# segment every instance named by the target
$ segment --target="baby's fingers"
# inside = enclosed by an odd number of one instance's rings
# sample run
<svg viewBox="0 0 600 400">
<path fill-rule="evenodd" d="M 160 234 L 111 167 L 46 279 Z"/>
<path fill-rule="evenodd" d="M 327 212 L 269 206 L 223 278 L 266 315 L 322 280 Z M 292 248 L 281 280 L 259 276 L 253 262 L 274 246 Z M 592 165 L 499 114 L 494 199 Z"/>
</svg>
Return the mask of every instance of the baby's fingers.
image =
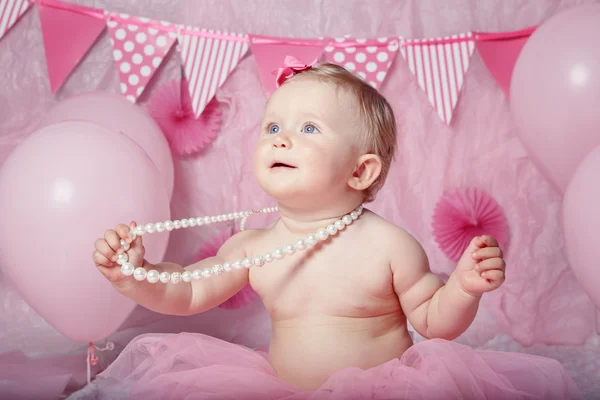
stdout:
<svg viewBox="0 0 600 400">
<path fill-rule="evenodd" d="M 480 271 L 497 270 L 504 270 L 506 265 L 504 260 L 500 258 L 490 258 L 481 261 L 477 263 L 475 269 Z"/>
<path fill-rule="evenodd" d="M 502 258 L 503 254 L 502 250 L 498 247 L 485 247 L 477 250 L 472 253 L 472 258 L 476 260 L 483 260 L 491 258 Z"/>
<path fill-rule="evenodd" d="M 97 250 L 95 250 L 92 255 L 92 258 L 94 262 L 97 266 L 102 266 L 110 268 L 114 265 L 114 262 L 102 254 Z"/>
<path fill-rule="evenodd" d="M 503 283 L 505 279 L 505 275 L 504 271 L 500 270 L 489 270 L 481 273 L 482 278 L 486 279 L 487 280 L 489 285 L 493 287 L 494 289 L 498 287 Z"/>
<path fill-rule="evenodd" d="M 109 245 L 105 239 L 98 239 L 95 243 L 95 247 L 98 252 L 106 258 L 112 261 L 116 261 L 117 257 L 115 252 L 111 246 Z"/>
</svg>

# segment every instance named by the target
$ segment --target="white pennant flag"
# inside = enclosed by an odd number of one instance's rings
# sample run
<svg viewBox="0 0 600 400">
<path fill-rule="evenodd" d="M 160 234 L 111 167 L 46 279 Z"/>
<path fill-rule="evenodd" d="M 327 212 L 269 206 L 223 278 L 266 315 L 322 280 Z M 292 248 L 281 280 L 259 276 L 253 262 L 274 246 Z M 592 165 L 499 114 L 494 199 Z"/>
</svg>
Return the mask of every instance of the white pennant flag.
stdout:
<svg viewBox="0 0 600 400">
<path fill-rule="evenodd" d="M 187 27 L 186 31 L 194 31 L 189 33 L 182 32 L 179 39 L 182 62 L 194 113 L 198 117 L 236 66 L 246 53 L 249 47 L 247 35 L 235 34 L 191 27 Z M 198 31 L 199 36 L 192 33 Z"/>
<path fill-rule="evenodd" d="M 419 85 L 425 92 L 429 100 L 444 123 L 449 124 L 461 90 L 464 80 L 475 46 L 471 32 L 444 38 L 422 40 L 418 39 L 403 39 L 400 51 L 411 71 L 416 77 Z"/>
<path fill-rule="evenodd" d="M 0 40 L 5 34 L 27 10 L 31 4 L 26 0 L 0 0 Z"/>
</svg>

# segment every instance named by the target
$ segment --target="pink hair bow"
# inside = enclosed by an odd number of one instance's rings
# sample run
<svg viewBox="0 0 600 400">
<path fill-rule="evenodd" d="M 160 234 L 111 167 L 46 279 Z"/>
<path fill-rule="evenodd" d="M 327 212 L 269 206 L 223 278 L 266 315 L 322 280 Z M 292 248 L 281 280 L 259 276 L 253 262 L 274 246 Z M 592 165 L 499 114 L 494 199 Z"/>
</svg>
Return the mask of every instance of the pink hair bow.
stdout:
<svg viewBox="0 0 600 400">
<path fill-rule="evenodd" d="M 286 56 L 283 64 L 284 66 L 279 68 L 275 71 L 272 72 L 277 75 L 276 78 L 276 87 L 281 86 L 285 81 L 293 76 L 298 72 L 300 72 L 309 69 L 313 66 L 318 62 L 318 57 L 310 64 L 305 64 L 300 60 L 293 56 Z"/>
</svg>

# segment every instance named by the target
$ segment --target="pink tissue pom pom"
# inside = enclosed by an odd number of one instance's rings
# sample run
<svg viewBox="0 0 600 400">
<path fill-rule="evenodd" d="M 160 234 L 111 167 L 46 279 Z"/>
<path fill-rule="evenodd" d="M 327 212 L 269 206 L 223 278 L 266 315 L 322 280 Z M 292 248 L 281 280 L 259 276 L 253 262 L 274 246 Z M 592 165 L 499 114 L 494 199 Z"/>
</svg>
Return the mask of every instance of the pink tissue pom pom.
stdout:
<svg viewBox="0 0 600 400">
<path fill-rule="evenodd" d="M 253 290 L 248 283 L 243 289 L 226 301 L 219 305 L 220 308 L 229 309 L 237 309 L 245 306 L 255 301 L 258 297 L 257 293 Z M 215 256 L 222 245 L 229 239 L 230 235 L 226 232 L 222 232 L 206 242 L 204 244 L 198 251 L 197 256 L 197 260 L 201 260 L 207 258 Z"/>
<path fill-rule="evenodd" d="M 196 120 L 192 107 L 189 92 L 185 89 L 181 97 L 181 81 L 173 80 L 162 85 L 152 96 L 147 107 L 148 112 L 160 127 L 166 137 L 172 151 L 179 156 L 188 156 L 198 153 L 207 147 L 216 137 L 221 125 L 222 112 L 216 99 L 210 101 L 200 116 Z"/>
<path fill-rule="evenodd" d="M 505 216 L 500 206 L 490 195 L 476 188 L 461 188 L 450 192 L 446 192 L 436 205 L 433 217 L 433 234 L 439 247 L 448 258 L 454 261 L 458 261 L 474 236 L 485 234 L 494 237 L 505 251 L 508 243 L 508 224 Z"/>
</svg>

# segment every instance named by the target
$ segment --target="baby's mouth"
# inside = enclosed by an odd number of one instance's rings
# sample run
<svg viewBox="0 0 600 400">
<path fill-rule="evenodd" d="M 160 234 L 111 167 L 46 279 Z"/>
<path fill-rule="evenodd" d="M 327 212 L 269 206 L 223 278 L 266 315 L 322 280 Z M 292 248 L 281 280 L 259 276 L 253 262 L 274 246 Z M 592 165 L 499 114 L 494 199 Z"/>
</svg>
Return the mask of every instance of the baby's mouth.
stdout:
<svg viewBox="0 0 600 400">
<path fill-rule="evenodd" d="M 280 168 L 286 168 L 293 169 L 297 168 L 293 166 L 285 163 L 280 162 L 276 162 L 271 165 L 271 169 L 275 169 L 275 168 L 279 169 Z"/>
</svg>

